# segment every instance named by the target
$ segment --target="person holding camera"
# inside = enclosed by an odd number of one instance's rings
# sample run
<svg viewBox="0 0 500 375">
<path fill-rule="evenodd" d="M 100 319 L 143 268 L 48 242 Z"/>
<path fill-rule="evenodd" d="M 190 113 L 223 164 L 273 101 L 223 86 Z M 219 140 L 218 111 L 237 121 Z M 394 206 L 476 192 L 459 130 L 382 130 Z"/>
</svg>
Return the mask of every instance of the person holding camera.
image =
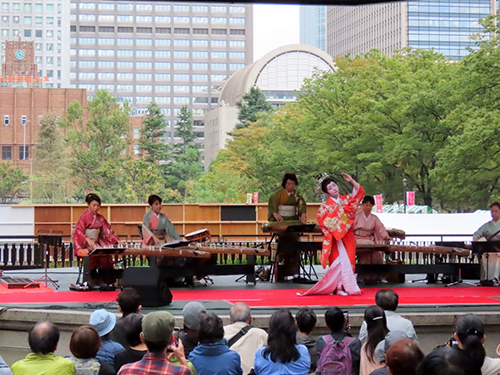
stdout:
<svg viewBox="0 0 500 375">
<path fill-rule="evenodd" d="M 483 345 L 485 341 L 486 337 L 484 330 L 484 324 L 478 316 L 473 314 L 467 314 L 458 319 L 456 323 L 454 337 L 457 343 L 458 347 L 469 354 L 472 360 L 481 370 L 482 375 L 496 375 L 500 373 L 500 358 L 493 358 L 487 357 Z M 452 346 L 453 344 L 451 339 L 447 345 Z"/>
<path fill-rule="evenodd" d="M 332 307 L 327 310 L 324 317 L 327 328 L 331 331 L 329 335 L 319 337 L 316 342 L 316 348 L 318 359 L 318 369 L 317 373 L 320 373 L 320 370 L 327 366 L 326 359 L 326 350 L 338 350 L 347 354 L 351 361 L 350 366 L 351 370 L 348 374 L 355 375 L 359 375 L 361 342 L 359 339 L 351 337 L 348 331 L 350 329 L 347 312 L 344 313 L 339 307 Z M 340 360 L 337 362 L 342 362 L 342 354 L 340 353 L 336 357 Z M 340 343 L 340 346 L 334 343 Z"/>
</svg>

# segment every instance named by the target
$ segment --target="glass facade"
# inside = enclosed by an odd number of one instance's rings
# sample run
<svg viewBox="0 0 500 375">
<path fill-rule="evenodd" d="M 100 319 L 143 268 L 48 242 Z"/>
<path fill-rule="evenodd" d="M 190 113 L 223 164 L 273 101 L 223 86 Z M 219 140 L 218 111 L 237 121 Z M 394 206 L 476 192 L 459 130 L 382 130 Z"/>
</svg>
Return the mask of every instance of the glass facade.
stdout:
<svg viewBox="0 0 500 375">
<path fill-rule="evenodd" d="M 326 52 L 326 25 L 325 21 L 326 13 L 326 6 L 314 6 L 302 5 L 300 8 L 300 43 L 310 45 L 318 48 Z"/>
<path fill-rule="evenodd" d="M 470 39 L 471 35 L 482 31 L 482 26 L 478 23 L 479 19 L 484 18 L 490 13 L 491 0 L 478 0 L 474 1 L 456 0 L 438 0 L 434 1 L 416 1 L 408 3 L 408 45 L 415 48 L 432 49 L 454 60 L 459 60 L 469 53 L 466 47 L 474 45 Z"/>
</svg>

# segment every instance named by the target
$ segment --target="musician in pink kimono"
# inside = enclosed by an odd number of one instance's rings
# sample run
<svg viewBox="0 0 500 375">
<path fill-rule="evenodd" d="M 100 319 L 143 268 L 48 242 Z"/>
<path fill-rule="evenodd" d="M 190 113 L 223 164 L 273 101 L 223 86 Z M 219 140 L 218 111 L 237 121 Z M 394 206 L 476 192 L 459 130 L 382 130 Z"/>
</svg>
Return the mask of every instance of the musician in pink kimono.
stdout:
<svg viewBox="0 0 500 375">
<path fill-rule="evenodd" d="M 356 215 L 353 225 L 353 227 L 356 244 L 363 245 L 383 244 L 387 241 L 391 239 L 382 223 L 378 217 L 371 213 L 375 202 L 372 196 L 366 195 L 363 199 L 361 209 Z M 383 251 L 367 251 L 358 253 L 358 264 L 383 264 Z M 378 275 L 372 274 L 363 274 L 362 277 L 365 283 L 375 283 L 381 279 Z"/>
<path fill-rule="evenodd" d="M 354 276 L 356 245 L 352 226 L 361 200 L 365 193 L 361 185 L 350 176 L 344 173 L 342 175 L 345 180 L 353 185 L 352 193 L 340 196 L 338 184 L 331 178 L 325 178 L 321 184 L 322 191 L 328 195 L 328 199 L 322 205 L 317 213 L 317 220 L 323 233 L 323 245 L 321 257 L 321 261 L 324 269 L 329 264 L 330 266 L 323 277 L 309 290 L 302 295 L 325 294 L 336 293 L 342 295 L 356 295 L 361 293 Z"/>
<path fill-rule="evenodd" d="M 73 237 L 73 242 L 75 254 L 79 257 L 88 257 L 90 251 L 97 247 L 105 247 L 120 243 L 119 237 L 115 234 L 110 225 L 104 217 L 98 213 L 101 205 L 101 200 L 97 194 L 91 193 L 84 197 L 88 207 L 79 218 L 74 228 Z M 92 256 L 90 260 L 90 278 L 91 284 L 102 284 L 103 282 L 96 275 L 101 270 L 108 270 L 113 269 L 113 261 L 111 255 L 102 255 L 100 256 Z M 107 278 L 104 283 L 110 284 L 112 278 Z"/>
</svg>

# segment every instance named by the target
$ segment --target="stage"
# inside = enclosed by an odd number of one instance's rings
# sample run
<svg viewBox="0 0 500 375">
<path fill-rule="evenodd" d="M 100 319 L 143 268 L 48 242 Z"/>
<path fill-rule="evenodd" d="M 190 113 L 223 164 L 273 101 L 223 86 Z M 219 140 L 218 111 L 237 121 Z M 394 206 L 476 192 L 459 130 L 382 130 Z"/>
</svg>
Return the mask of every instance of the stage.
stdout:
<svg viewBox="0 0 500 375">
<path fill-rule="evenodd" d="M 359 296 L 340 296 L 334 295 L 302 297 L 296 294 L 308 289 L 309 285 L 295 284 L 291 282 L 281 283 L 259 282 L 255 285 L 236 280 L 237 276 L 213 276 L 214 284 L 198 284 L 193 287 L 172 288 L 173 302 L 168 306 L 143 308 L 143 313 L 161 309 L 169 311 L 176 317 L 176 325 L 182 326 L 182 309 L 187 302 L 195 300 L 202 302 L 208 310 L 217 313 L 227 324 L 229 310 L 232 304 L 239 301 L 247 303 L 251 307 L 255 325 L 266 328 L 271 314 L 278 308 L 288 308 L 294 313 L 303 306 L 313 307 L 318 316 L 317 328 L 312 332 L 315 336 L 325 333 L 323 314 L 328 307 L 336 306 L 349 311 L 353 335 L 357 334 L 366 307 L 374 304 L 375 293 L 382 288 L 393 288 L 400 296 L 398 312 L 413 320 L 423 351 L 429 351 L 451 335 L 456 317 L 465 313 L 476 313 L 481 315 L 488 326 L 487 333 L 489 338 L 487 351 L 492 355 L 500 339 L 500 287 L 485 287 L 464 285 L 447 287 L 443 283 L 429 284 L 425 282 L 413 282 L 426 275 L 407 275 L 407 282 L 400 284 L 380 284 L 368 287 L 360 284 L 363 294 Z M 63 341 L 67 339 L 76 326 L 87 323 L 90 313 L 97 308 L 105 308 L 119 316 L 115 300 L 118 292 L 70 291 L 69 285 L 75 282 L 78 272 L 76 268 L 50 269 L 48 275 L 59 282 L 59 289 L 55 290 L 54 285 L 40 280 L 40 288 L 10 289 L 0 285 L 0 325 L 3 336 L 17 348 L 27 346 L 27 329 L 38 320 L 49 318 L 62 327 Z M 6 271 L 2 276 L 37 278 L 43 275 L 43 270 Z M 25 355 L 26 349 L 10 349 L 5 351 L 0 344 L 0 354 L 12 361 Z M 64 343 L 60 348 L 62 356 L 68 350 Z M 322 269 L 318 267 L 317 272 L 322 276 Z"/>
</svg>

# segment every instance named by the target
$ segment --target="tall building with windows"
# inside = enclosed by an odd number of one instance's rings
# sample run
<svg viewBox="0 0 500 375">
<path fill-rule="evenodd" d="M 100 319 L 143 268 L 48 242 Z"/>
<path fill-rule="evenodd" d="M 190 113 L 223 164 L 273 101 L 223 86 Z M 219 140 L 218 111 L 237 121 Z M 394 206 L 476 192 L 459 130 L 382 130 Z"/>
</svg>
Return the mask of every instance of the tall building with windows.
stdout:
<svg viewBox="0 0 500 375">
<path fill-rule="evenodd" d="M 86 88 L 91 96 L 99 89 L 106 89 L 121 102 L 129 102 L 133 109 L 133 114 L 145 113 L 148 104 L 153 101 L 160 105 L 165 116 L 167 127 L 165 137 L 172 143 L 176 141 L 175 122 L 180 108 L 186 104 L 193 113 L 194 128 L 200 144 L 204 141 L 204 114 L 217 104 L 221 87 L 231 74 L 252 62 L 253 56 L 253 5 L 206 3 L 179 3 L 155 1 L 83 1 L 71 1 L 70 57 L 71 63 L 71 88 Z"/>
<path fill-rule="evenodd" d="M 310 45 L 320 49 L 326 52 L 326 6 L 300 5 L 300 43 Z"/>
<path fill-rule="evenodd" d="M 68 88 L 70 84 L 69 79 L 70 74 L 69 67 L 69 19 L 69 2 L 65 0 L 1 0 L 0 16 L 1 60 L 5 64 L 6 46 L 6 41 L 33 41 L 35 50 L 35 63 L 38 67 L 37 76 L 44 77 L 44 86 L 48 88 Z"/>
<path fill-rule="evenodd" d="M 343 6 L 329 6 L 327 10 L 327 52 L 334 57 L 348 53 L 352 55 L 363 54 L 374 48 L 378 48 L 385 54 L 391 56 L 396 50 L 409 46 L 415 48 L 432 49 L 456 61 L 461 59 L 468 54 L 467 46 L 473 46 L 470 36 L 483 30 L 478 20 L 496 12 L 496 0 L 430 0 L 428 1 L 412 1 L 351 7 Z"/>
</svg>

